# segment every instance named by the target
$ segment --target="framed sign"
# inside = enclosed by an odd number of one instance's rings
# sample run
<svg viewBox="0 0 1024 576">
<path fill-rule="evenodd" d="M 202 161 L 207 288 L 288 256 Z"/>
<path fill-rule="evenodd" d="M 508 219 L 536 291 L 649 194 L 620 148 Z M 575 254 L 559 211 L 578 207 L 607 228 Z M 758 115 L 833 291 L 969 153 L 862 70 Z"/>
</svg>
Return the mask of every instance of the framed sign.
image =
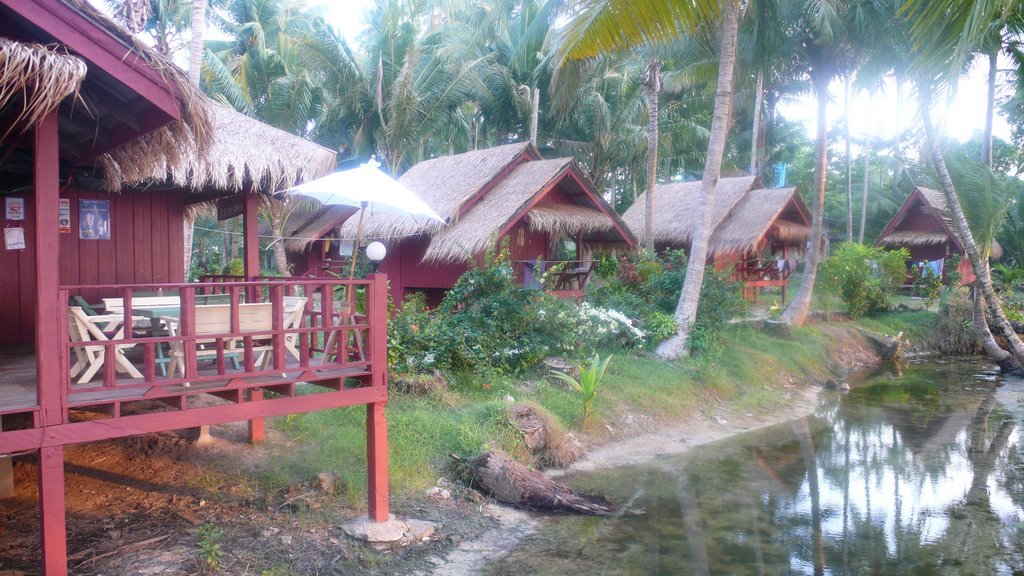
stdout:
<svg viewBox="0 0 1024 576">
<path fill-rule="evenodd" d="M 24 232 L 24 229 L 20 227 L 16 227 L 12 228 L 4 228 L 5 246 L 7 250 L 21 250 L 26 248 Z"/>
<path fill-rule="evenodd" d="M 6 220 L 20 221 L 25 219 L 25 202 L 24 198 L 18 197 L 7 197 L 5 200 L 5 216 Z"/>
<path fill-rule="evenodd" d="M 71 233 L 70 203 L 70 200 L 66 198 L 60 198 L 58 208 L 58 223 L 59 233 Z"/>
<path fill-rule="evenodd" d="M 108 200 L 91 200 L 79 199 L 79 238 L 85 240 L 110 240 L 110 209 Z"/>
</svg>

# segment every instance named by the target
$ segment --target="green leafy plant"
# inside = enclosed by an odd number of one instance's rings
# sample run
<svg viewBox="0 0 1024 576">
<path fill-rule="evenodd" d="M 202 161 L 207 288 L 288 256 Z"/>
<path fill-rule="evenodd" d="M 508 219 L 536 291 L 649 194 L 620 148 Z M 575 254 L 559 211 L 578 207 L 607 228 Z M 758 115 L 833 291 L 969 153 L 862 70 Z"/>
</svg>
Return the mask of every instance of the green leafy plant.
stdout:
<svg viewBox="0 0 1024 576">
<path fill-rule="evenodd" d="M 840 245 L 831 256 L 822 262 L 819 274 L 819 287 L 828 294 L 837 295 L 847 306 L 847 314 L 852 318 L 858 318 L 872 312 L 884 311 L 890 308 L 890 298 L 896 288 L 904 282 L 906 272 L 905 263 L 909 256 L 908 251 L 904 248 L 898 250 L 888 251 L 860 244 L 847 242 Z"/>
<path fill-rule="evenodd" d="M 219 569 L 223 554 L 221 550 L 219 542 L 223 536 L 223 530 L 212 522 L 206 522 L 200 526 L 198 532 L 200 549 L 199 556 L 209 569 L 215 572 Z"/>
<path fill-rule="evenodd" d="M 602 359 L 599 354 L 595 353 L 588 367 L 579 366 L 579 379 L 563 372 L 552 370 L 551 375 L 568 383 L 579 393 L 582 404 L 582 417 L 581 426 L 585 426 L 589 415 L 592 410 L 597 394 L 597 389 L 604 375 L 612 355 Z"/>
</svg>

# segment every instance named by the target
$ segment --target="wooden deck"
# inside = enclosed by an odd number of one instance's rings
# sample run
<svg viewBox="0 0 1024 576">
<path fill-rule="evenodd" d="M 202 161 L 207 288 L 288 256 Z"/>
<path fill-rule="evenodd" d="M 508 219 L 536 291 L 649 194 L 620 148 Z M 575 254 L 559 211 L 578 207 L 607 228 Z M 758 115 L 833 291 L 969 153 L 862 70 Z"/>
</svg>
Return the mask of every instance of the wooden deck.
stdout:
<svg viewBox="0 0 1024 576">
<path fill-rule="evenodd" d="M 306 379 L 327 389 L 340 390 L 346 378 L 360 378 L 370 375 L 369 366 L 329 367 L 323 369 L 309 368 L 303 369 L 296 360 L 290 358 L 281 374 L 250 376 L 242 372 L 214 380 L 205 380 L 192 385 L 175 384 L 137 387 L 102 387 L 100 381 L 73 385 L 68 398 L 68 408 L 99 409 L 118 415 L 121 403 L 156 400 L 185 407 L 189 399 L 198 395 L 211 394 L 230 400 L 240 401 L 244 390 L 254 388 L 267 389 L 285 396 L 295 395 L 294 385 Z M 30 348 L 0 348 L 0 416 L 38 412 L 36 368 L 36 356 Z M 199 370 L 198 377 L 216 376 L 216 365 L 210 364 Z M 119 384 L 144 384 L 143 380 L 124 378 L 118 380 Z"/>
</svg>

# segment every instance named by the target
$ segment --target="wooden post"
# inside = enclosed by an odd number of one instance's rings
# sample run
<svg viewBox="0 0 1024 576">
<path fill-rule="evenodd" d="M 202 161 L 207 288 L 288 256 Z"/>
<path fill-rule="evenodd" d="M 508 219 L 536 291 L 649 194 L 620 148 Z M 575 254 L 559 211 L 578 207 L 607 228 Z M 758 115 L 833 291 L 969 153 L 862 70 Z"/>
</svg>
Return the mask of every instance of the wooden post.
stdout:
<svg viewBox="0 0 1024 576">
<path fill-rule="evenodd" d="M 368 515 L 374 522 L 386 522 L 389 518 L 388 463 L 387 424 L 384 409 L 387 402 L 374 402 L 367 405 L 367 422 L 368 496 Z"/>
<path fill-rule="evenodd" d="M 59 316 L 67 308 L 59 302 L 59 231 L 58 227 L 59 175 L 58 122 L 57 114 L 54 110 L 42 118 L 36 125 L 34 132 L 34 200 L 36 275 L 36 359 L 38 401 L 40 408 L 40 423 L 45 427 L 65 423 L 66 404 L 63 383 L 69 374 L 61 374 L 62 361 L 53 362 L 52 353 L 55 349 L 59 359 L 69 354 L 59 325 L 67 319 Z M 39 484 L 40 492 L 41 550 L 44 574 L 48 576 L 62 576 L 67 574 L 66 528 L 63 459 L 63 447 L 44 447 L 40 452 Z"/>
<path fill-rule="evenodd" d="M 15 490 L 13 474 L 13 468 L 12 457 L 9 455 L 0 456 L 0 499 L 12 497 L 15 495 Z"/>
<path fill-rule="evenodd" d="M 64 446 L 43 447 L 39 453 L 39 470 L 41 541 L 41 554 L 43 562 L 43 575 L 48 576 L 67 576 L 67 557 L 64 478 Z"/>
<path fill-rule="evenodd" d="M 388 464 L 387 423 L 384 411 L 387 401 L 367 404 L 367 415 L 368 507 L 369 517 L 376 522 L 383 522 L 389 520 Z M 386 274 L 373 274 L 368 277 L 372 282 L 367 288 L 367 314 L 369 325 L 369 356 L 371 363 L 371 385 L 382 387 L 386 392 L 387 384 L 387 279 Z"/>
<path fill-rule="evenodd" d="M 263 441 L 265 437 L 264 418 L 251 419 L 248 423 L 248 430 L 249 442 L 253 444 L 257 444 Z M 249 396 L 248 400 L 251 402 L 263 400 L 264 396 L 263 389 L 255 388 L 249 391 Z"/>
<path fill-rule="evenodd" d="M 243 246 L 244 274 L 247 281 L 254 281 L 260 274 L 258 205 L 259 199 L 258 194 L 250 191 L 245 194 L 243 213 Z M 254 289 L 249 287 L 248 302 L 255 302 Z"/>
<path fill-rule="evenodd" d="M 243 213 L 244 271 L 246 282 L 254 282 L 260 274 L 258 204 L 259 198 L 256 192 L 248 191 L 245 195 Z M 265 426 L 263 418 L 249 420 L 248 426 L 250 442 L 257 443 L 263 440 Z M 248 302 L 255 303 L 259 298 L 259 289 L 249 286 L 246 290 L 246 298 Z M 262 391 L 255 391 L 251 393 L 250 400 L 262 399 Z M 251 355 L 247 350 L 246 357 L 250 359 Z M 251 369 L 247 360 L 246 370 Z"/>
</svg>

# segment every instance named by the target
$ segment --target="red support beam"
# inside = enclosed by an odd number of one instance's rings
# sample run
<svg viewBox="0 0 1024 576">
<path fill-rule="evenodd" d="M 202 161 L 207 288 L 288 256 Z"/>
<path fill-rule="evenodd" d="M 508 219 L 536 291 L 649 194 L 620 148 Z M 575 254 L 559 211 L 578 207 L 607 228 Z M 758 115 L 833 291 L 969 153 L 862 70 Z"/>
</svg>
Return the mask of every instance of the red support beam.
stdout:
<svg viewBox="0 0 1024 576">
<path fill-rule="evenodd" d="M 372 282 L 367 288 L 367 311 L 369 323 L 369 351 L 371 362 L 371 387 L 382 391 L 385 396 L 384 401 L 367 404 L 367 422 L 368 510 L 370 518 L 377 522 L 387 521 L 389 516 L 388 467 L 387 423 L 384 409 L 387 403 L 387 276 L 383 274 L 373 274 L 368 277 Z"/>
<path fill-rule="evenodd" d="M 247 281 L 254 281 L 260 274 L 259 247 L 258 196 L 255 192 L 246 192 L 243 211 L 243 226 L 244 274 Z M 255 301 L 250 295 L 248 302 Z"/>
<path fill-rule="evenodd" d="M 59 187 L 58 119 L 55 112 L 51 112 L 38 123 L 34 132 L 35 161 L 34 170 L 35 196 L 34 201 L 35 234 L 34 238 L 36 258 L 35 277 L 37 291 L 35 316 L 36 330 L 36 351 L 58 349 L 60 354 L 67 354 L 66 347 L 54 345 L 60 343 L 61 323 L 58 313 L 61 309 L 59 298 L 60 272 L 58 215 Z M 36 360 L 38 387 L 38 401 L 41 408 L 43 426 L 63 423 L 65 413 L 60 364 L 47 354 L 37 353 Z"/>
<path fill-rule="evenodd" d="M 59 315 L 66 309 L 60 303 L 59 274 L 59 232 L 58 225 L 59 179 L 58 118 L 55 110 L 42 118 L 34 129 L 34 184 L 36 276 L 36 365 L 41 422 L 42 426 L 57 426 L 65 423 L 66 406 L 61 367 L 67 363 L 60 359 L 69 352 L 63 344 L 61 324 L 68 321 Z M 42 558 L 44 575 L 67 575 L 65 502 L 62 446 L 40 450 L 40 474 L 39 478 Z M 57 361 L 41 351 L 57 349 Z"/>
<path fill-rule="evenodd" d="M 244 194 L 243 221 L 243 227 L 244 273 L 247 281 L 255 281 L 260 274 L 259 247 L 258 194 L 252 191 L 248 191 Z M 248 424 L 250 441 L 254 443 L 262 441 L 265 425 L 262 418 L 249 420 Z M 246 339 L 245 344 L 245 371 L 252 371 L 254 362 L 251 349 L 251 339 Z M 247 292 L 247 302 L 258 302 L 259 294 L 256 288 L 250 288 Z"/>
<path fill-rule="evenodd" d="M 248 430 L 249 442 L 253 444 L 261 443 L 265 437 L 265 427 L 263 418 L 257 418 L 249 421 L 248 426 Z M 249 402 L 258 402 L 264 399 L 263 389 L 255 388 L 249 391 Z"/>
<path fill-rule="evenodd" d="M 387 426 L 385 411 L 386 401 L 367 404 L 367 453 L 368 475 L 368 515 L 374 522 L 386 522 L 389 518 L 388 461 Z"/>
<path fill-rule="evenodd" d="M 41 542 L 41 552 L 44 576 L 67 576 L 67 563 L 66 524 L 64 478 L 64 446 L 49 446 L 41 449 L 39 453 L 39 471 Z"/>
</svg>

